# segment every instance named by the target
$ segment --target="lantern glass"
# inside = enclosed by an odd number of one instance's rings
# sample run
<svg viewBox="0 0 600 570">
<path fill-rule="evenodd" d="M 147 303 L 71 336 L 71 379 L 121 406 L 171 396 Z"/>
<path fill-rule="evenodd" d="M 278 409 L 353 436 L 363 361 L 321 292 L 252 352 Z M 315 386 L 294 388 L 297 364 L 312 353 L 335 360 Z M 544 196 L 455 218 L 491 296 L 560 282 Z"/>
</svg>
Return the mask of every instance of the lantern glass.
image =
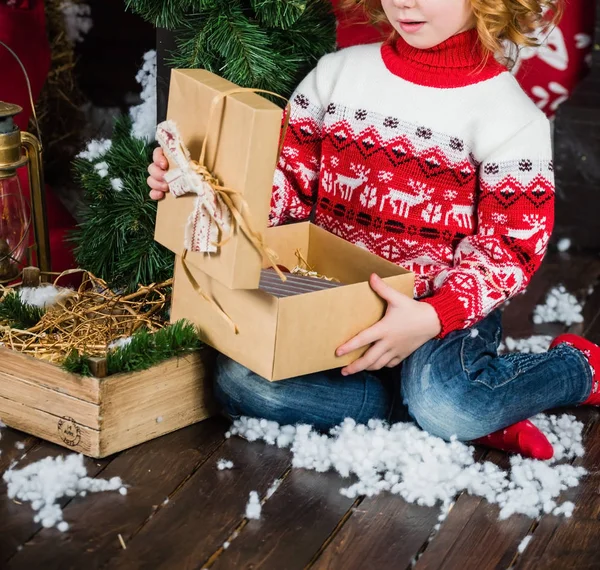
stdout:
<svg viewBox="0 0 600 570">
<path fill-rule="evenodd" d="M 0 179 L 0 282 L 10 281 L 16 277 L 27 262 L 29 222 L 29 208 L 22 191 L 18 176 L 14 172 L 14 175 Z"/>
</svg>

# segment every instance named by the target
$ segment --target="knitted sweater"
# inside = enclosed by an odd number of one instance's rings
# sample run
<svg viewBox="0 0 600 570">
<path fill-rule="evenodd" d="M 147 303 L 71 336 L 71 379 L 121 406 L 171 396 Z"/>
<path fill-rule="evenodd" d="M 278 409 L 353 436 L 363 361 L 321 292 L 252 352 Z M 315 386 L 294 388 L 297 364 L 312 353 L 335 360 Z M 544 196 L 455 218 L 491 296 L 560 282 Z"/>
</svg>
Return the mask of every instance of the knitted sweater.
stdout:
<svg viewBox="0 0 600 570">
<path fill-rule="evenodd" d="M 472 30 L 460 34 L 429 50 L 414 49 L 400 38 L 393 43 L 356 46 L 323 57 L 293 94 L 290 123 L 275 176 L 270 217 L 272 226 L 310 218 L 316 225 L 416 273 L 415 297 L 431 304 L 436 310 L 442 326 L 441 338 L 454 330 L 471 327 L 506 300 L 524 289 L 544 256 L 553 224 L 554 185 L 549 122 L 523 92 L 509 72 L 491 57 L 484 63 L 476 31 Z"/>
</svg>

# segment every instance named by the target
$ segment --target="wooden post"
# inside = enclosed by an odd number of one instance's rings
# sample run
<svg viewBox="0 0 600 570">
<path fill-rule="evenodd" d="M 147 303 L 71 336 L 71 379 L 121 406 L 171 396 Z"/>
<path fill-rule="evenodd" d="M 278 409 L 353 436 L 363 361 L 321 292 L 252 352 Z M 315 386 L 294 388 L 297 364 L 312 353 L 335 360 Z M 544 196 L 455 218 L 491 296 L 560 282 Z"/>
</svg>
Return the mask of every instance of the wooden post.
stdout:
<svg viewBox="0 0 600 570">
<path fill-rule="evenodd" d="M 23 269 L 22 278 L 22 283 L 23 287 L 36 287 L 40 286 L 41 282 L 41 276 L 40 269 L 37 267 L 30 266 Z"/>
<path fill-rule="evenodd" d="M 88 360 L 91 371 L 94 377 L 99 378 L 105 378 L 108 374 L 107 361 L 106 357 L 90 357 Z"/>
<path fill-rule="evenodd" d="M 600 7 L 596 7 L 596 18 L 595 41 L 592 53 L 592 67 L 589 74 L 574 90 L 570 98 L 558 108 L 555 120 L 554 147 L 554 156 L 556 183 L 556 218 L 553 241 L 563 238 L 569 238 L 574 246 L 581 248 L 600 249 L 600 233 L 597 229 L 600 206 L 600 17 Z"/>
</svg>

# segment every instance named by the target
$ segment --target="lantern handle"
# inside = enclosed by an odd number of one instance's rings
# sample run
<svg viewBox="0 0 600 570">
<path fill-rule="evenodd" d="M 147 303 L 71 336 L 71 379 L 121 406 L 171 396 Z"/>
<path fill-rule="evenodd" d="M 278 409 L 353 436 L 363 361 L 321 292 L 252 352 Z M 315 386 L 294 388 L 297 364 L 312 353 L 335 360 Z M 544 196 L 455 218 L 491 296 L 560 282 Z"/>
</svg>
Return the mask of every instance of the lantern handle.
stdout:
<svg viewBox="0 0 600 570">
<path fill-rule="evenodd" d="M 0 40 L 0 44 L 6 48 L 12 55 L 16 59 L 22 70 L 27 84 L 28 91 L 30 103 L 33 114 L 34 124 L 35 124 L 38 136 L 38 140 L 41 148 L 42 139 L 41 138 L 41 133 L 37 117 L 30 81 L 25 67 L 21 60 L 18 56 L 7 44 Z"/>
</svg>

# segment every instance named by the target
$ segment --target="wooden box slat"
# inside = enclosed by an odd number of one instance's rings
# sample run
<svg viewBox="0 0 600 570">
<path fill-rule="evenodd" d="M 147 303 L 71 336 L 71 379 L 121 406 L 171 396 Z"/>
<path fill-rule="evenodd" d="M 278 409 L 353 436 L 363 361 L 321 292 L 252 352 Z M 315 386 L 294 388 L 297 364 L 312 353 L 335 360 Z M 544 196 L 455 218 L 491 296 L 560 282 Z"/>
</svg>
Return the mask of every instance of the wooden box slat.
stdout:
<svg viewBox="0 0 600 570">
<path fill-rule="evenodd" d="M 5 374 L 62 392 L 71 396 L 93 403 L 98 403 L 99 395 L 99 387 L 97 379 L 70 374 L 58 366 L 54 366 L 44 361 L 25 354 L 18 353 L 7 348 L 0 347 L 0 370 Z"/>
<path fill-rule="evenodd" d="M 92 457 L 99 457 L 99 431 L 80 424 L 74 424 L 68 417 L 62 418 L 46 412 L 25 405 L 16 401 L 7 399 L 0 395 L 0 417 L 5 424 L 13 428 L 30 434 L 40 438 Z M 0 392 L 3 390 L 0 383 Z"/>
<path fill-rule="evenodd" d="M 179 359 L 170 360 L 151 369 L 136 373 L 110 376 L 101 380 L 101 419 L 102 423 L 100 447 L 101 456 L 103 457 L 207 418 L 214 414 L 212 399 L 211 382 L 205 381 L 208 361 L 214 352 L 207 350 L 203 350 Z"/>
</svg>

